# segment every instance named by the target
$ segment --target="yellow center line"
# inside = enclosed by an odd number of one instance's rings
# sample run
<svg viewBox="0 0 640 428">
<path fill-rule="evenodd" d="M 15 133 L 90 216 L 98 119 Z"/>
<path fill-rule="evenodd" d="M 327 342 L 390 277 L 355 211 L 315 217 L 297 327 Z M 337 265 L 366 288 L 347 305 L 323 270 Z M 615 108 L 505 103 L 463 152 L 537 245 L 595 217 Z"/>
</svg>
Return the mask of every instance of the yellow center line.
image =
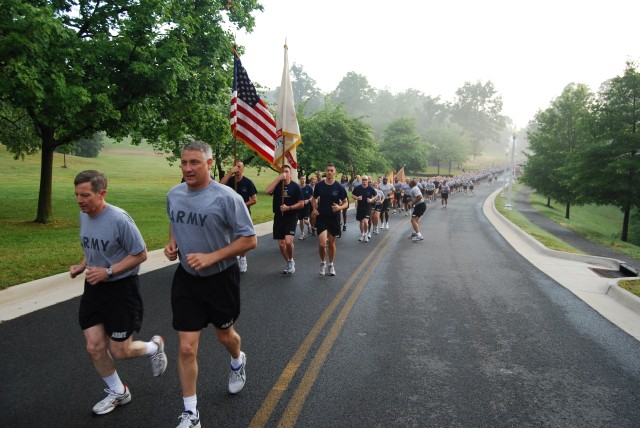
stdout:
<svg viewBox="0 0 640 428">
<path fill-rule="evenodd" d="M 395 233 L 386 235 L 384 239 L 373 248 L 371 252 L 363 261 L 348 279 L 340 291 L 334 298 L 309 333 L 283 371 L 249 424 L 250 428 L 264 427 L 267 423 L 285 391 L 288 389 L 289 385 L 312 346 L 346 294 L 356 280 L 374 257 L 376 264 L 385 252 L 392 237 L 398 233 L 399 226 Z M 355 301 L 367 280 L 370 276 L 373 269 L 369 269 L 355 289 L 331 329 L 327 337 L 313 360 L 312 364 L 303 378 L 303 382 L 310 383 L 305 393 L 299 386 L 280 424 L 294 416 L 293 423 L 283 426 L 293 426 L 298 416 L 305 398 L 314 382 L 322 364 Z M 319 359 L 319 354 L 326 348 L 326 353 Z M 298 403 L 294 406 L 297 410 L 290 410 L 293 402 Z M 302 399 L 297 398 L 299 390 L 303 395 Z M 308 374 L 313 369 L 314 375 Z M 329 340 L 333 333 L 333 338 Z"/>
</svg>

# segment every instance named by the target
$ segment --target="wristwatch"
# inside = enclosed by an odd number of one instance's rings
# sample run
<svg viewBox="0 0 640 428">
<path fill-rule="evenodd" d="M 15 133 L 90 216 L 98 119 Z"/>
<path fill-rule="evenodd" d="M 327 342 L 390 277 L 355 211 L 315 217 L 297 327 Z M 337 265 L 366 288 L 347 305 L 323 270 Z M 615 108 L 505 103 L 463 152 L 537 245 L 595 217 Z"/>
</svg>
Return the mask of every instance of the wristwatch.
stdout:
<svg viewBox="0 0 640 428">
<path fill-rule="evenodd" d="M 106 268 L 106 272 L 109 278 L 111 278 L 113 275 L 113 271 L 111 266 L 110 266 Z"/>
</svg>

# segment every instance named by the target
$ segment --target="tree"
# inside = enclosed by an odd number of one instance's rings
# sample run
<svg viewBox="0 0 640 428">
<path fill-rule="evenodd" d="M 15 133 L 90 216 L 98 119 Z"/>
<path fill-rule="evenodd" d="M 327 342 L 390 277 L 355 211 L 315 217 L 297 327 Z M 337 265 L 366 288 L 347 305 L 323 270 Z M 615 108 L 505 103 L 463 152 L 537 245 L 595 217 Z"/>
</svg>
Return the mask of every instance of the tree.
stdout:
<svg viewBox="0 0 640 428">
<path fill-rule="evenodd" d="M 421 140 L 416 128 L 415 120 L 408 118 L 400 118 L 392 122 L 384 131 L 384 139 L 381 151 L 385 158 L 390 161 L 395 171 L 406 165 L 406 170 L 415 172 L 424 170 L 427 166 L 428 151 L 426 146 Z"/>
<path fill-rule="evenodd" d="M 578 171 L 583 184 L 589 188 L 588 199 L 598 204 L 610 204 L 620 207 L 624 215 L 620 240 L 627 242 L 628 238 L 631 209 L 640 206 L 640 76 L 635 63 L 628 62 L 623 76 L 617 76 L 609 81 L 600 92 L 595 108 L 594 130 L 596 141 L 584 151 Z"/>
<path fill-rule="evenodd" d="M 0 84 L 0 101 L 9 104 L 16 112 L 25 111 L 39 140 L 42 160 L 40 186 L 36 222 L 47 223 L 52 219 L 51 192 L 53 153 L 56 148 L 101 131 L 119 140 L 130 134 L 135 144 L 147 138 L 157 149 L 175 153 L 181 142 L 192 137 L 221 142 L 228 136 L 228 106 L 233 35 L 227 30 L 228 24 L 250 31 L 255 23 L 250 12 L 262 9 L 255 0 L 245 0 L 240 3 L 209 0 L 196 1 L 182 0 L 154 1 L 123 0 L 106 2 L 61 0 L 56 2 L 4 0 L 0 5 Z M 26 143 L 7 146 L 16 157 L 28 152 L 31 146 Z M 223 116 L 227 122 L 223 128 Z"/>
<path fill-rule="evenodd" d="M 335 90 L 328 96 L 334 105 L 342 105 L 349 114 L 354 117 L 361 117 L 368 116 L 371 111 L 371 107 L 376 94 L 375 89 L 370 86 L 366 77 L 354 72 L 348 72 L 346 76 L 341 80 Z"/>
<path fill-rule="evenodd" d="M 441 162 L 448 162 L 450 166 L 452 162 L 461 163 L 468 159 L 471 153 L 470 137 L 458 124 L 451 124 L 447 126 L 431 127 L 424 132 L 425 139 L 431 147 L 429 151 L 429 161 L 433 164 L 437 164 L 437 174 L 440 175 Z M 449 167 L 449 173 L 451 172 Z"/>
<path fill-rule="evenodd" d="M 303 118 L 300 122 L 301 133 L 304 137 L 304 144 L 298 146 L 298 162 L 303 173 L 307 174 L 313 171 L 323 171 L 327 162 L 335 163 L 338 171 L 350 172 L 352 176 L 362 171 L 378 171 L 383 170 L 387 167 L 380 158 L 378 148 L 372 135 L 371 128 L 360 118 L 353 118 L 340 106 L 329 106 L 309 118 Z"/>
<path fill-rule="evenodd" d="M 528 134 L 531 154 L 526 154 L 528 159 L 527 165 L 521 178 L 524 182 L 545 195 L 565 204 L 565 218 L 570 219 L 570 208 L 572 204 L 580 203 L 584 200 L 581 196 L 584 185 L 575 179 L 579 166 L 576 162 L 581 152 L 592 139 L 590 130 L 592 115 L 593 94 L 585 84 L 571 84 L 566 86 L 561 95 L 553 101 L 550 107 L 536 115 L 536 129 Z"/>
<path fill-rule="evenodd" d="M 481 155 L 483 143 L 496 138 L 499 130 L 504 128 L 505 118 L 501 115 L 503 103 L 501 98 L 497 93 L 491 80 L 483 84 L 479 80 L 475 83 L 466 82 L 463 86 L 456 91 L 456 97 L 451 107 L 452 120 L 464 128 L 472 136 L 472 155 Z"/>
</svg>

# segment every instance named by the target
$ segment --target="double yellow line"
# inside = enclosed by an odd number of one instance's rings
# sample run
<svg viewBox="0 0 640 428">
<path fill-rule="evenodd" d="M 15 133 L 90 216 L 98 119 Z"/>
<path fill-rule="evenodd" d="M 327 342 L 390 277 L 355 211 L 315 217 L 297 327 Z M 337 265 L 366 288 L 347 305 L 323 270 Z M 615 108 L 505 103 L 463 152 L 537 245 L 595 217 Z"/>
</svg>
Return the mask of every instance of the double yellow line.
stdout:
<svg viewBox="0 0 640 428">
<path fill-rule="evenodd" d="M 352 308 L 372 273 L 374 268 L 365 270 L 372 262 L 375 266 L 386 253 L 393 238 L 402 229 L 399 225 L 394 228 L 393 233 L 387 234 L 373 249 L 348 279 L 343 287 L 330 303 L 285 368 L 254 416 L 249 426 L 251 428 L 258 428 L 263 427 L 267 424 L 284 393 L 288 390 L 291 381 L 308 355 L 311 348 L 326 325 L 330 320 L 337 308 L 356 280 L 360 279 L 334 321 L 327 335 L 311 361 L 291 399 L 288 404 L 278 424 L 282 428 L 294 426 L 299 416 L 307 396 L 311 390 L 328 355 Z"/>
</svg>

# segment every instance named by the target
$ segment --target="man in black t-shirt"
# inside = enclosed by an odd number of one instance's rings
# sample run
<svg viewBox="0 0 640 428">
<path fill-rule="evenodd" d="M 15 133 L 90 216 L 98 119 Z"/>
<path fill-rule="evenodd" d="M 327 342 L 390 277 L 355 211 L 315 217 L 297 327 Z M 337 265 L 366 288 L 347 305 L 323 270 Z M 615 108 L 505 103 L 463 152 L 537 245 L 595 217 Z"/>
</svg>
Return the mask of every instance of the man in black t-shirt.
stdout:
<svg viewBox="0 0 640 428">
<path fill-rule="evenodd" d="M 303 208 L 304 203 L 302 190 L 297 183 L 291 180 L 291 166 L 285 165 L 280 175 L 271 183 L 265 188 L 265 193 L 269 195 L 273 195 L 272 209 L 274 214 L 273 236 L 278 242 L 281 253 L 286 261 L 286 265 L 282 272 L 285 274 L 291 274 L 295 272 L 294 251 L 294 240 L 298 216 L 297 210 Z"/>
<path fill-rule="evenodd" d="M 375 200 L 377 196 L 377 192 L 373 187 L 369 185 L 369 176 L 363 176 L 361 185 L 356 187 L 352 192 L 353 198 L 357 201 L 356 220 L 360 222 L 360 230 L 361 234 L 359 241 L 369 242 L 368 233 L 368 226 L 372 204 Z"/>
<path fill-rule="evenodd" d="M 336 249 L 336 238 L 341 236 L 340 227 L 340 211 L 348 209 L 349 205 L 346 191 L 342 185 L 335 181 L 336 167 L 332 162 L 326 165 L 326 178 L 315 185 L 312 202 L 314 213 L 316 217 L 316 227 L 318 235 L 319 249 L 321 264 L 319 271 L 320 276 L 327 273 L 326 257 L 328 239 L 328 252 L 329 258 L 328 273 L 331 277 L 336 275 L 334 264 Z"/>
<path fill-rule="evenodd" d="M 235 164 L 224 177 L 221 177 L 220 184 L 225 184 L 234 189 L 237 193 L 241 195 L 250 213 L 251 211 L 250 206 L 257 204 L 257 190 L 253 182 L 248 178 L 244 176 L 244 163 L 238 159 Z M 238 255 L 238 262 L 240 273 L 245 273 L 248 267 L 245 253 Z"/>
</svg>

